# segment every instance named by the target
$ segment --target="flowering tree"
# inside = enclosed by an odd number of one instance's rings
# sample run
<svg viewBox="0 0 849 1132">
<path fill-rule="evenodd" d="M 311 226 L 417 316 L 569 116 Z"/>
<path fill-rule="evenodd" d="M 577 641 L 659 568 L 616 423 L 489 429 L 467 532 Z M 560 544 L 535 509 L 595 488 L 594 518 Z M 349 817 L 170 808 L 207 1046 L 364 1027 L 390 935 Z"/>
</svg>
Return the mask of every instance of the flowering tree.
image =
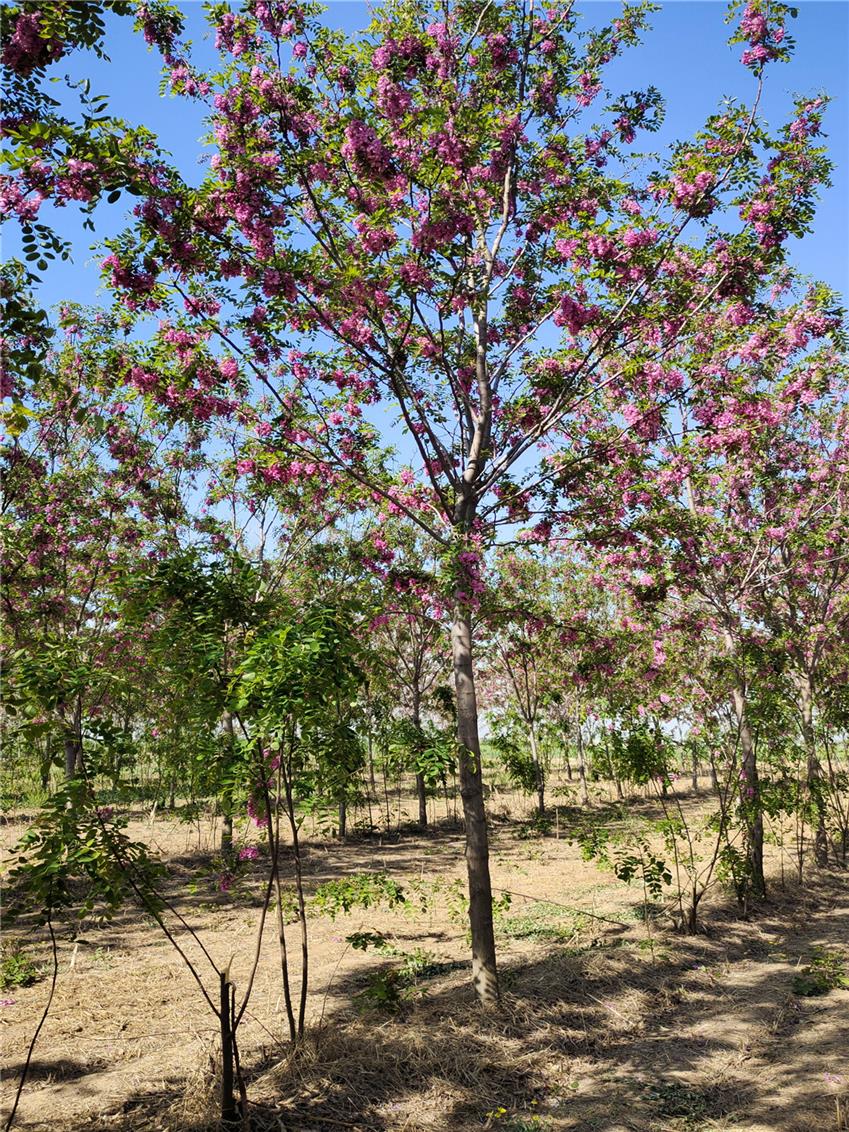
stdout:
<svg viewBox="0 0 849 1132">
<path fill-rule="evenodd" d="M 4 467 L 3 522 L 4 585 L 3 594 L 11 699 L 18 699 L 31 736 L 35 727 L 61 740 L 68 778 L 78 771 L 86 733 L 92 738 L 125 699 L 133 683 L 129 678 L 145 642 L 144 632 L 131 632 L 121 618 L 128 581 L 174 545 L 186 523 L 179 483 L 169 459 L 170 450 L 157 439 L 144 415 L 116 402 L 98 385 L 96 357 L 102 342 L 81 347 L 76 337 L 80 328 L 68 314 L 65 344 L 31 388 L 26 407 L 14 409 L 7 427 L 11 433 L 1 451 Z"/>
<path fill-rule="evenodd" d="M 781 276 L 770 293 L 756 293 L 724 312 L 703 311 L 694 335 L 668 355 L 665 373 L 679 383 L 665 410 L 635 411 L 633 436 L 613 437 L 607 478 L 598 477 L 589 490 L 591 512 L 618 546 L 601 560 L 606 570 L 617 573 L 641 604 L 652 608 L 672 596 L 698 599 L 685 610 L 694 634 L 711 633 L 722 643 L 740 746 L 740 802 L 748 830 L 749 876 L 753 894 L 763 894 L 763 819 L 752 708 L 789 664 L 799 689 L 803 733 L 809 753 L 808 789 L 816 798 L 818 774 L 811 725 L 812 674 L 842 630 L 845 579 L 846 373 L 840 354 L 843 339 L 833 297 L 824 288 L 811 287 L 794 296 L 791 276 Z M 785 657 L 776 663 L 779 646 Z"/>
<path fill-rule="evenodd" d="M 223 69 L 200 77 L 180 48 L 168 12 L 142 10 L 145 35 L 162 47 L 173 90 L 207 102 L 215 150 L 206 182 L 192 190 L 152 155 L 133 183 L 145 185 L 135 232 L 115 241 L 104 268 L 125 309 L 145 317 L 176 301 L 165 330 L 148 343 L 148 365 L 118 367 L 118 374 L 168 410 L 198 419 L 234 412 L 251 432 L 251 455 L 269 478 L 357 484 L 388 512 L 407 515 L 443 548 L 443 592 L 450 603 L 475 986 L 482 1000 L 494 1000 L 497 986 L 473 658 L 473 619 L 483 585 L 479 566 L 499 523 L 526 521 L 568 477 L 585 476 L 606 457 L 596 441 L 589 392 L 602 384 L 640 407 L 624 419 L 632 427 L 676 389 L 677 376 L 660 363 L 705 308 L 722 312 L 745 299 L 781 253 L 786 236 L 804 232 L 826 165 L 815 140 L 820 106 L 805 103 L 785 131 L 773 138 L 756 114 L 764 66 L 787 55 L 786 6 L 766 0 L 749 3 L 735 37 L 754 76 L 753 106 L 725 106 L 692 142 L 683 143 L 646 175 L 629 158 L 637 134 L 660 124 L 663 102 L 655 89 L 608 96 L 594 123 L 589 109 L 602 100 L 604 66 L 640 37 L 646 9 L 629 6 L 607 27 L 584 32 L 571 5 L 456 1 L 438 8 L 412 0 L 380 10 L 365 35 L 348 40 L 319 23 L 313 6 L 257 0 L 237 14 L 218 7 L 213 12 Z M 395 463 L 377 445 L 387 420 L 407 434 Z M 215 341 L 226 356 L 210 356 Z"/>
<path fill-rule="evenodd" d="M 428 826 L 427 793 L 445 772 L 446 766 L 439 748 L 427 740 L 424 716 L 427 700 L 446 673 L 448 654 L 444 637 L 445 605 L 437 578 L 438 564 L 427 552 L 427 544 L 420 531 L 409 522 L 383 522 L 363 539 L 360 550 L 363 563 L 380 587 L 373 599 L 376 612 L 368 626 L 372 666 L 379 670 L 379 681 L 401 711 L 399 735 L 408 751 L 410 764 L 415 774 L 419 825 L 424 829 Z"/>
</svg>

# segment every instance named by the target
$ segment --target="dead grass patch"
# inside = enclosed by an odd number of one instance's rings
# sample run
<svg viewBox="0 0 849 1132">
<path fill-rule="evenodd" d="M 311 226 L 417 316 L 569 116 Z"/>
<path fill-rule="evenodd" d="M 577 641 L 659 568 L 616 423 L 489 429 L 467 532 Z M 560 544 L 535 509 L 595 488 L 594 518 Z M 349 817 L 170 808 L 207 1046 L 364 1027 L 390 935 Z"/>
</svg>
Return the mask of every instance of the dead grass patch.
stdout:
<svg viewBox="0 0 849 1132">
<path fill-rule="evenodd" d="M 677 1132 L 832 1132 L 849 1106 L 849 1050 L 844 1036 L 849 989 L 802 1001 L 791 994 L 793 974 L 817 947 L 845 947 L 849 941 L 849 903 L 844 875 L 827 875 L 801 889 L 774 885 L 768 903 L 750 923 L 716 897 L 705 902 L 706 933 L 694 938 L 677 934 L 665 920 L 641 920 L 637 893 L 587 862 L 562 835 L 522 841 L 506 821 L 493 830 L 493 884 L 520 894 L 497 922 L 505 999 L 499 1012 L 481 1013 L 471 1000 L 464 931 L 445 901 L 416 916 L 380 910 L 313 922 L 310 1034 L 295 1054 L 283 1049 L 279 977 L 272 939 L 241 1039 L 256 1132 L 337 1132 L 344 1128 L 373 1132 Z M 35 1056 L 40 1067 L 23 1097 L 19 1127 L 34 1132 L 204 1132 L 215 1127 L 215 1025 L 181 966 L 145 918 L 129 908 L 113 924 L 60 940 L 60 978 L 54 1007 Z M 237 981 L 243 978 L 253 940 L 258 874 L 234 897 L 216 896 L 201 885 L 187 897 L 185 881 L 200 876 L 208 860 L 207 835 L 158 817 L 151 833 L 175 868 L 170 892 L 222 965 L 233 957 Z M 378 868 L 405 885 L 422 878 L 450 883 L 463 876 L 460 835 L 454 830 L 363 839 L 348 844 L 308 843 L 306 873 L 310 887 L 346 872 Z M 372 974 L 393 962 L 346 948 L 345 935 L 363 929 L 382 931 L 403 950 L 420 947 L 435 955 L 434 969 L 392 1016 L 354 1007 L 354 997 Z M 0 1012 L 9 1089 L 46 991 L 39 983 L 8 992 L 14 1003 Z M 43 943 L 23 926 L 25 946 L 39 963 Z M 559 829 L 565 831 L 568 815 L 561 806 Z M 147 817 L 136 834 L 151 836 Z"/>
</svg>

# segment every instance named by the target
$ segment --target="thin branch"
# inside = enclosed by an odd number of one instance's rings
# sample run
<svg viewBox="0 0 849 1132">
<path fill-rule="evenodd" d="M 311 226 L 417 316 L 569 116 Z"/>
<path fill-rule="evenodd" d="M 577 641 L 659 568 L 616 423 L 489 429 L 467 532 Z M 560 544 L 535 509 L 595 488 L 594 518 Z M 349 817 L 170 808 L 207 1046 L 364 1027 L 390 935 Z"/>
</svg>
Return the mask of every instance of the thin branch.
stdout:
<svg viewBox="0 0 849 1132">
<path fill-rule="evenodd" d="M 14 1121 L 22 1093 L 31 1065 L 32 1057 L 37 1040 L 46 1021 L 54 996 L 58 975 L 58 958 L 56 938 L 52 923 L 49 906 L 46 920 L 51 941 L 53 968 L 50 989 L 47 1001 L 30 1043 L 20 1077 L 11 1111 L 5 1126 L 5 1132 L 10 1132 Z"/>
</svg>

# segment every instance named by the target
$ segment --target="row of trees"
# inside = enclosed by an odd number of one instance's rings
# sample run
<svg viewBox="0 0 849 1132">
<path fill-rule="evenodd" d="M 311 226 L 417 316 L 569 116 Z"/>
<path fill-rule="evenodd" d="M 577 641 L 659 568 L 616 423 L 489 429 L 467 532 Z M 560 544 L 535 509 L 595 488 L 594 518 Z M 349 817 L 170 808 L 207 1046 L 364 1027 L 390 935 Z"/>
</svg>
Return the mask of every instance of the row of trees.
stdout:
<svg viewBox="0 0 849 1132">
<path fill-rule="evenodd" d="M 137 771 L 136 761 L 154 762 L 160 800 L 213 798 L 223 814 L 223 850 L 228 852 L 237 805 L 228 784 L 241 721 L 233 716 L 232 691 L 246 649 L 273 624 L 291 625 L 318 600 L 335 603 L 359 638 L 362 685 L 351 703 L 338 705 L 320 778 L 310 787 L 318 805 L 335 807 L 334 825 L 344 837 L 347 804 L 375 792 L 374 765 L 415 775 L 419 824 L 428 822 L 427 799 L 455 768 L 455 708 L 445 636 L 444 569 L 437 550 L 401 516 L 388 516 L 345 493 L 314 507 L 314 485 L 277 488 L 246 504 L 227 431 L 218 434 L 215 450 L 186 455 L 185 434 L 123 411 L 104 427 L 98 388 L 85 388 L 83 375 L 109 355 L 110 320 L 65 309 L 67 343 L 43 383 L 43 400 L 30 399 L 28 425 L 7 449 L 6 507 L 10 552 L 3 600 L 14 645 L 7 698 L 22 759 L 34 761 L 43 790 L 58 760 L 72 778 L 83 758 L 116 787 Z M 622 784 L 681 772 L 683 753 L 696 743 L 715 784 L 739 752 L 740 800 L 747 815 L 752 892 L 764 891 L 758 760 L 779 753 L 768 780 L 788 774 L 782 736 L 805 749 L 805 768 L 796 802 L 814 808 L 818 860 L 843 856 L 840 786 L 834 755 L 845 711 L 846 558 L 840 509 L 823 503 L 821 446 L 807 482 L 796 465 L 787 478 L 789 502 L 781 500 L 773 446 L 760 454 L 750 440 L 746 476 L 769 481 L 771 509 L 758 517 L 746 499 L 748 536 L 739 518 L 740 502 L 717 472 L 716 446 L 688 456 L 688 475 L 728 498 L 728 515 L 710 507 L 711 553 L 701 576 L 679 552 L 696 546 L 693 531 L 676 529 L 659 492 L 649 518 L 671 524 L 665 543 L 635 538 L 636 521 L 621 548 L 506 547 L 478 567 L 475 617 L 482 699 L 493 741 L 515 782 L 534 794 L 544 816 L 547 765 L 552 747 L 576 775 L 586 805 L 588 771 Z M 796 508 L 795 538 L 774 528 L 779 504 Z M 354 733 L 347 750 L 330 742 L 334 726 Z M 801 449 L 800 430 L 781 439 L 782 450 Z M 726 605 L 711 602 L 708 584 L 721 585 Z M 821 436 L 830 419 L 821 409 L 811 426 Z M 723 467 L 727 477 L 743 472 L 737 456 Z M 206 492 L 206 514 L 197 514 L 198 493 Z"/>
<path fill-rule="evenodd" d="M 61 749 L 70 781 L 86 775 L 95 749 L 114 767 L 139 743 L 158 745 L 180 794 L 189 782 L 219 800 L 227 838 L 245 780 L 229 770 L 246 757 L 279 759 L 277 802 L 291 819 L 315 789 L 340 801 L 369 728 L 357 730 L 351 704 L 387 701 L 406 724 L 423 819 L 427 784 L 456 758 L 465 829 L 474 986 L 483 1003 L 498 998 L 480 735 L 481 679 L 506 752 L 515 751 L 510 713 L 524 728 L 540 811 L 545 807 L 541 722 L 556 720 L 581 756 L 597 721 L 625 778 L 668 781 L 671 737 L 710 736 L 708 760 L 725 795 L 719 849 L 733 818 L 742 830 L 734 877 L 744 903 L 763 894 L 764 753 L 793 742 L 778 720 L 798 717 L 805 769 L 790 775 L 793 755 L 775 764 L 814 827 L 818 859 L 845 852 L 845 780 L 833 745 L 843 731 L 847 597 L 847 393 L 842 316 L 829 289 L 793 275 L 786 242 L 807 232 L 830 167 L 821 138 L 824 98 L 801 98 L 778 130 L 758 115 L 765 71 L 792 50 L 785 4 L 755 0 L 741 11 L 733 38 L 752 77 L 751 105 L 724 104 L 697 134 L 660 157 L 635 152 L 636 137 L 661 125 L 664 104 L 654 88 L 622 94 L 605 90 L 605 68 L 647 29 L 648 8 L 628 5 L 608 26 L 585 31 L 571 4 L 405 2 L 379 8 L 364 35 L 346 38 L 326 25 L 311 4 L 258 0 L 238 10 L 211 8 L 219 62 L 203 74 L 180 39 L 180 11 L 166 4 L 25 5 L 4 10 L 3 57 L 17 109 L 6 123 L 6 197 L 35 270 L 66 249 L 40 213 L 76 201 L 87 211 L 129 193 L 137 199 L 127 230 L 108 245 L 102 271 L 115 306 L 96 313 L 65 305 L 55 328 L 31 297 L 37 280 L 23 263 L 5 269 L 7 360 L 14 377 L 6 447 L 9 543 L 4 600 L 11 637 L 10 704 L 46 768 Z M 172 93 L 197 105 L 215 151 L 200 185 L 188 183 L 150 135 L 111 118 L 85 89 L 76 112 L 46 94 L 50 68 L 75 48 L 101 50 L 104 11 L 129 16 L 161 54 Z M 293 714 L 279 690 L 299 624 L 352 607 L 358 694 L 339 671 Z M 448 639 L 452 685 L 439 714 L 428 701 L 443 684 Z M 296 781 L 293 743 L 310 772 Z"/>
</svg>

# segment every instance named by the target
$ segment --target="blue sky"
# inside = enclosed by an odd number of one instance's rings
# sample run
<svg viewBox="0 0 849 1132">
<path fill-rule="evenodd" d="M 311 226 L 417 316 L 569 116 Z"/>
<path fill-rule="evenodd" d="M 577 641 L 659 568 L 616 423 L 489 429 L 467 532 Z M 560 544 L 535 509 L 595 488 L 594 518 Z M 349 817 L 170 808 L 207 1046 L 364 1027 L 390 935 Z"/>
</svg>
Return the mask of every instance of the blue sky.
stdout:
<svg viewBox="0 0 849 1132">
<path fill-rule="evenodd" d="M 828 93 L 834 99 L 827 116 L 828 146 L 836 166 L 833 186 L 824 193 L 813 235 L 794 245 L 790 252 L 800 270 L 823 279 L 849 297 L 849 4 L 844 0 L 802 0 L 791 29 L 798 45 L 792 62 L 771 67 L 762 106 L 767 120 L 775 126 L 787 118 L 794 94 Z M 725 95 L 750 102 L 755 82 L 739 62 L 740 46 L 728 47 L 729 28 L 724 24 L 725 6 L 720 0 L 676 0 L 655 13 L 643 46 L 629 52 L 606 72 L 612 89 L 628 90 L 654 84 L 667 98 L 667 119 L 661 132 L 643 145 L 660 150 L 674 140 L 692 135 Z M 109 94 L 112 113 L 153 130 L 191 180 L 201 176 L 199 139 L 203 130 L 198 106 L 159 94 L 159 60 L 132 31 L 129 21 L 112 19 L 107 44 L 110 63 L 88 56 L 76 58 L 76 75 L 90 77 L 93 93 Z M 69 298 L 85 302 L 97 301 L 99 255 L 91 251 L 92 235 L 84 230 L 75 209 L 44 209 L 43 217 L 74 244 L 74 263 L 52 265 L 42 286 L 40 300 L 47 305 Z M 356 0 L 336 0 L 328 5 L 327 22 L 351 32 L 368 23 L 368 6 Z M 214 59 L 201 3 L 186 3 L 187 36 L 194 40 L 201 61 Z M 99 236 L 106 236 L 122 229 L 126 197 L 117 206 L 102 206 L 95 217 Z M 588 25 L 606 23 L 620 8 L 607 0 L 579 2 L 578 7 Z M 17 232 L 4 233 L 4 257 L 18 253 Z"/>
</svg>

